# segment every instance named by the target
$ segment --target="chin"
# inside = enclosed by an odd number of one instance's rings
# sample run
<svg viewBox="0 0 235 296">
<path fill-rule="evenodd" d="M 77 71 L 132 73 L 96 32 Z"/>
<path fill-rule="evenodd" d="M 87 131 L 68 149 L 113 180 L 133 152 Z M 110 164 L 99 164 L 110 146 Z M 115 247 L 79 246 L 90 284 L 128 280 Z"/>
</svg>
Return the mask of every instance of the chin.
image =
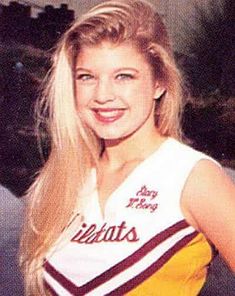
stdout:
<svg viewBox="0 0 235 296">
<path fill-rule="evenodd" d="M 114 140 L 118 140 L 126 137 L 123 133 L 119 133 L 111 131 L 109 132 L 100 131 L 102 132 L 96 132 L 96 135 L 100 138 L 106 141 L 106 140 L 109 141 Z"/>
<path fill-rule="evenodd" d="M 100 134 L 102 133 L 98 134 L 97 132 L 97 136 L 105 141 L 116 141 L 116 142 L 120 141 L 125 138 L 127 137 L 125 135 L 115 134 L 103 134 L 105 133 Z"/>
<path fill-rule="evenodd" d="M 117 141 L 122 139 L 124 137 L 118 136 L 109 136 L 105 135 L 100 137 L 105 141 Z"/>
<path fill-rule="evenodd" d="M 124 141 L 130 137 L 131 137 L 132 134 L 124 134 L 120 135 L 121 134 L 117 135 L 105 135 L 99 138 L 102 138 L 105 142 L 106 144 L 110 146 L 114 146 L 118 144 L 123 141 Z"/>
</svg>

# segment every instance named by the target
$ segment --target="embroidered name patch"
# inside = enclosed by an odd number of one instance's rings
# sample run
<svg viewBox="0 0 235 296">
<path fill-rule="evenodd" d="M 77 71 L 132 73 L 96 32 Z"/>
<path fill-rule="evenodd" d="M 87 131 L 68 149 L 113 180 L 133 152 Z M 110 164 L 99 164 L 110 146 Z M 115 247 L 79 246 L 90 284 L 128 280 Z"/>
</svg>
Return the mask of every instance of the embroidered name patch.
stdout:
<svg viewBox="0 0 235 296">
<path fill-rule="evenodd" d="M 158 195 L 158 191 L 153 190 L 149 190 L 146 185 L 143 185 L 140 190 L 137 191 L 135 197 L 129 198 L 129 201 L 127 205 L 125 206 L 128 208 L 145 210 L 149 210 L 151 212 L 149 213 L 154 213 L 158 207 L 158 203 L 156 202 L 156 198 Z"/>
</svg>

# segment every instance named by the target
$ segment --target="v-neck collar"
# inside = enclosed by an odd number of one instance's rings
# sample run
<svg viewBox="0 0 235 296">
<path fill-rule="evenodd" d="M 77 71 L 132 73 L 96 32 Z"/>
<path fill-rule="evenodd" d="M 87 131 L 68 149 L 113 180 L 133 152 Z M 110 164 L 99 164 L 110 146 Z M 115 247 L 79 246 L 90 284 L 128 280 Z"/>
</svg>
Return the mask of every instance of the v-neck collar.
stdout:
<svg viewBox="0 0 235 296">
<path fill-rule="evenodd" d="M 107 208 L 108 206 L 115 197 L 125 186 L 128 183 L 134 178 L 139 175 L 139 171 L 143 169 L 148 163 L 152 162 L 152 159 L 160 156 L 162 152 L 170 141 L 173 139 L 169 137 L 162 143 L 162 144 L 147 157 L 137 165 L 117 187 L 108 197 L 107 199 L 103 211 L 100 205 L 99 198 L 98 190 L 97 189 L 97 185 L 93 196 L 92 198 L 93 200 L 93 206 L 98 208 L 97 209 L 96 214 L 99 218 L 99 220 L 105 221 Z M 96 168 L 92 169 L 92 174 L 93 184 L 97 184 L 97 173 Z"/>
</svg>

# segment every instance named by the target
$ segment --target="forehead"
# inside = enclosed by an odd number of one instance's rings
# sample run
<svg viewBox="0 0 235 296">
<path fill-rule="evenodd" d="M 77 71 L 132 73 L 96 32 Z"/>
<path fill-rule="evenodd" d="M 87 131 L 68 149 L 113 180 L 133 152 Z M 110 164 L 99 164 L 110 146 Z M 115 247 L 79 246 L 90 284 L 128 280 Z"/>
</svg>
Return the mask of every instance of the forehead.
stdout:
<svg viewBox="0 0 235 296">
<path fill-rule="evenodd" d="M 101 44 L 93 46 L 83 46 L 80 51 L 77 57 L 76 62 L 76 66 L 91 65 L 89 66 L 101 65 L 101 66 L 107 63 L 111 65 L 120 64 L 127 67 L 132 65 L 133 66 L 142 66 L 144 64 L 148 65 L 147 61 L 142 53 L 138 50 L 137 46 L 134 45 L 129 42 L 127 43 L 115 44 L 108 42 L 102 42 Z"/>
</svg>

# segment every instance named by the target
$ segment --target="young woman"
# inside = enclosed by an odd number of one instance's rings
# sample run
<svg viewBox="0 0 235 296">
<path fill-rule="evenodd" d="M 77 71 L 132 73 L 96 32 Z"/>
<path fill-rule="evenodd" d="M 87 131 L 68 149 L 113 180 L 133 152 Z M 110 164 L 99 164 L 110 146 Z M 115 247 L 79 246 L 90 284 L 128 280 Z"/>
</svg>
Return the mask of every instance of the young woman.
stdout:
<svg viewBox="0 0 235 296">
<path fill-rule="evenodd" d="M 58 45 L 50 78 L 42 104 L 49 113 L 49 127 L 52 139 L 52 150 L 48 160 L 28 193 L 29 207 L 22 240 L 21 261 L 25 277 L 27 295 L 156 295 L 197 295 L 205 281 L 208 265 L 212 258 L 211 243 L 216 246 L 230 266 L 235 271 L 235 188 L 215 161 L 182 143 L 180 127 L 181 95 L 180 76 L 175 64 L 166 30 L 159 16 L 150 5 L 139 0 L 118 0 L 104 2 L 90 10 L 67 31 Z"/>
</svg>

